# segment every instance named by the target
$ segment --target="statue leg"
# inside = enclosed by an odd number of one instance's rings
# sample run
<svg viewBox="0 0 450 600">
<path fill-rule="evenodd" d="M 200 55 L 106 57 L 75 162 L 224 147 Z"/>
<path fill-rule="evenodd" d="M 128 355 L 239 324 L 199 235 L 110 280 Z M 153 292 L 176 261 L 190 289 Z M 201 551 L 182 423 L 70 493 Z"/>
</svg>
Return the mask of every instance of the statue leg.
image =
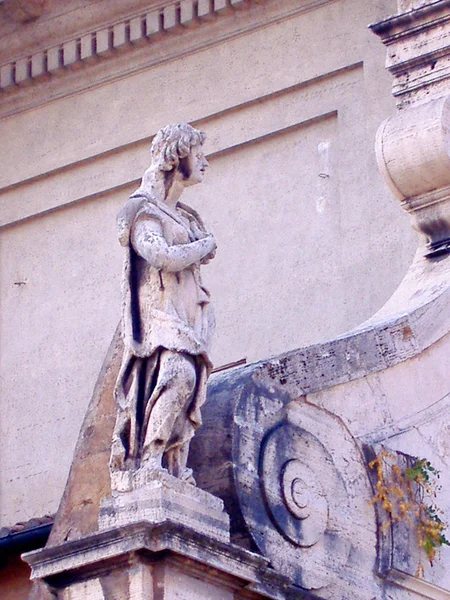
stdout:
<svg viewBox="0 0 450 600">
<path fill-rule="evenodd" d="M 192 438 L 192 434 L 187 440 L 182 443 L 170 448 L 166 453 L 167 459 L 167 464 L 169 473 L 185 481 L 194 485 L 196 484 L 193 474 L 192 469 L 187 468 L 187 462 L 189 451 L 190 442 Z"/>
<path fill-rule="evenodd" d="M 196 484 L 192 470 L 187 465 L 190 443 L 196 431 L 201 425 L 201 418 L 200 409 L 206 398 L 206 384 L 208 375 L 205 364 L 197 359 L 195 362 L 197 375 L 195 397 L 192 402 L 186 405 L 184 410 L 180 413 L 174 424 L 172 431 L 172 435 L 166 448 L 165 457 L 169 473 L 185 481 L 194 485 Z"/>
<path fill-rule="evenodd" d="M 195 363 L 194 359 L 188 355 L 171 351 L 165 350 L 161 352 L 156 384 L 148 401 L 151 409 L 145 424 L 144 439 L 141 461 L 142 465 L 158 469 L 162 468 L 162 459 L 168 445 L 174 438 L 174 427 L 177 422 L 188 420 L 187 410 L 190 405 L 195 392 L 197 379 Z"/>
<path fill-rule="evenodd" d="M 144 363 L 143 360 L 135 357 L 130 353 L 125 353 L 119 375 L 116 383 L 115 394 L 117 409 L 116 421 L 112 441 L 110 466 L 113 471 L 121 470 L 135 466 L 138 450 L 138 440 L 136 428 L 136 422 L 137 402 L 140 374 Z"/>
</svg>

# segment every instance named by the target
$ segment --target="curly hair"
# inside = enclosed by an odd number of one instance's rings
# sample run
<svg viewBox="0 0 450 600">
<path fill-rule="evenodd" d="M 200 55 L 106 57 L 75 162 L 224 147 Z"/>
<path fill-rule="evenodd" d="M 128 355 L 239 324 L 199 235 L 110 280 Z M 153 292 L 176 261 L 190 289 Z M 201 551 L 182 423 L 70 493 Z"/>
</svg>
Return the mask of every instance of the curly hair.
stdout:
<svg viewBox="0 0 450 600">
<path fill-rule="evenodd" d="M 152 167 L 162 171 L 170 171 L 177 168 L 181 159 L 186 158 L 189 154 L 192 147 L 201 146 L 204 142 L 207 136 L 202 132 L 195 129 L 189 124 L 176 124 L 172 125 L 168 125 L 158 131 L 152 142 L 151 151 L 151 159 Z"/>
</svg>

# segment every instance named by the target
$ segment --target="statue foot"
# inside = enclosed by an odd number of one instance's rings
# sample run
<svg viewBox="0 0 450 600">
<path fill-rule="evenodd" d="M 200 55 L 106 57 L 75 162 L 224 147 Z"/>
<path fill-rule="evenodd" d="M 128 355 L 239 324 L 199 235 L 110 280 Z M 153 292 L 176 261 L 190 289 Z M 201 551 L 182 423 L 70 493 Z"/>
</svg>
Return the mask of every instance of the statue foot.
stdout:
<svg viewBox="0 0 450 600">
<path fill-rule="evenodd" d="M 180 477 L 181 480 L 185 482 L 193 485 L 196 486 L 196 482 L 193 476 L 193 470 L 189 468 L 185 468 L 182 473 Z"/>
<path fill-rule="evenodd" d="M 162 457 L 150 457 L 146 459 L 141 461 L 141 469 L 147 471 L 163 471 L 167 472 L 167 469 L 163 468 L 162 465 Z"/>
</svg>

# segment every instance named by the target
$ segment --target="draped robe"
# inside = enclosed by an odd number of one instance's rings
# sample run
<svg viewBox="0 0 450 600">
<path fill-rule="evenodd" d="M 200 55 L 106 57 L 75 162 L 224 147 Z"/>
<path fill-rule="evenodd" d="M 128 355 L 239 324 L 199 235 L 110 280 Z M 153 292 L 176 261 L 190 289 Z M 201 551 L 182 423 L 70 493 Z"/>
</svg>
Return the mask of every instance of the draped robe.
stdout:
<svg viewBox="0 0 450 600">
<path fill-rule="evenodd" d="M 124 346 L 124 354 L 115 389 L 115 394 L 118 411 L 111 460 L 112 469 L 136 468 L 140 463 L 147 428 L 152 411 L 160 399 L 166 375 L 161 370 L 161 353 L 167 350 L 189 356 L 193 359 L 197 375 L 194 394 L 187 409 L 184 426 L 176 432 L 176 437 L 168 440 L 167 450 L 172 445 L 187 443 L 201 424 L 201 407 L 205 401 L 207 379 L 212 366 L 209 355 L 210 344 L 215 324 L 209 293 L 201 283 L 200 264 L 196 263 L 180 271 L 174 272 L 156 268 L 142 256 L 144 250 L 141 245 L 146 242 L 133 235 L 136 222 L 148 219 L 159 222 L 165 242 L 170 246 L 192 242 L 207 234 L 198 213 L 186 205 L 178 203 L 176 212 L 138 189 L 128 200 L 118 219 L 119 238 L 125 249 L 123 276 L 123 300 L 122 331 Z M 167 437 L 167 431 L 161 429 L 161 437 Z M 175 407 L 167 406 L 163 410 L 172 411 Z"/>
</svg>

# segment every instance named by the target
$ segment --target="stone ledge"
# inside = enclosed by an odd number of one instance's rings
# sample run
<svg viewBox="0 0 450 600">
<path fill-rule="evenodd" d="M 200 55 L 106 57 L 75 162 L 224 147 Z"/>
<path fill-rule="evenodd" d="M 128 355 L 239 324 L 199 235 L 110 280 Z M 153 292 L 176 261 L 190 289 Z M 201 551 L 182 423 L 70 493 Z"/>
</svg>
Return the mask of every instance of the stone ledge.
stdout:
<svg viewBox="0 0 450 600">
<path fill-rule="evenodd" d="M 385 577 L 385 579 L 399 587 L 418 594 L 422 597 L 427 598 L 430 600 L 450 600 L 450 592 L 423 579 L 409 575 L 396 569 L 391 569 Z"/>
<path fill-rule="evenodd" d="M 370 25 L 371 30 L 378 35 L 387 47 L 387 68 L 395 77 L 393 84 L 393 96 L 406 103 L 409 95 L 421 90 L 426 87 L 429 93 L 428 87 L 430 83 L 442 85 L 449 85 L 445 82 L 450 76 L 450 0 L 439 0 L 423 6 L 389 18 L 377 23 Z"/>
<path fill-rule="evenodd" d="M 75 541 L 25 554 L 23 558 L 32 568 L 32 580 L 44 579 L 57 587 L 69 580 L 74 580 L 80 575 L 84 577 L 89 573 L 97 573 L 108 570 L 112 565 L 135 553 L 144 554 L 151 560 L 159 560 L 167 555 L 183 561 L 184 567 L 195 573 L 209 571 L 218 579 L 232 578 L 239 581 L 239 587 L 272 600 L 282 600 L 293 597 L 294 588 L 289 584 L 288 580 L 271 569 L 268 560 L 256 554 L 233 545 L 209 538 L 205 535 L 194 531 L 188 527 L 170 522 L 160 524 L 138 523 L 106 531 Z M 300 600 L 311 597 L 295 587 L 295 597 Z"/>
<path fill-rule="evenodd" d="M 413 9 L 403 13 L 389 17 L 377 23 L 370 25 L 370 28 L 376 33 L 383 36 L 389 41 L 399 36 L 403 36 L 410 33 L 410 31 L 417 29 L 424 20 L 435 14 L 436 10 L 450 7 L 450 0 L 436 0 L 421 7 Z"/>
<path fill-rule="evenodd" d="M 219 373 L 210 380 L 220 386 L 222 381 L 231 382 L 242 377 L 249 377 L 257 385 L 267 385 L 294 398 L 311 394 L 363 378 L 372 373 L 380 372 L 419 355 L 450 332 L 450 287 L 449 283 L 450 259 L 428 261 L 425 257 L 426 249 L 419 247 L 414 261 L 398 289 L 382 308 L 369 320 L 347 333 L 329 341 L 293 350 L 272 358 L 247 365 L 225 375 Z"/>
</svg>

